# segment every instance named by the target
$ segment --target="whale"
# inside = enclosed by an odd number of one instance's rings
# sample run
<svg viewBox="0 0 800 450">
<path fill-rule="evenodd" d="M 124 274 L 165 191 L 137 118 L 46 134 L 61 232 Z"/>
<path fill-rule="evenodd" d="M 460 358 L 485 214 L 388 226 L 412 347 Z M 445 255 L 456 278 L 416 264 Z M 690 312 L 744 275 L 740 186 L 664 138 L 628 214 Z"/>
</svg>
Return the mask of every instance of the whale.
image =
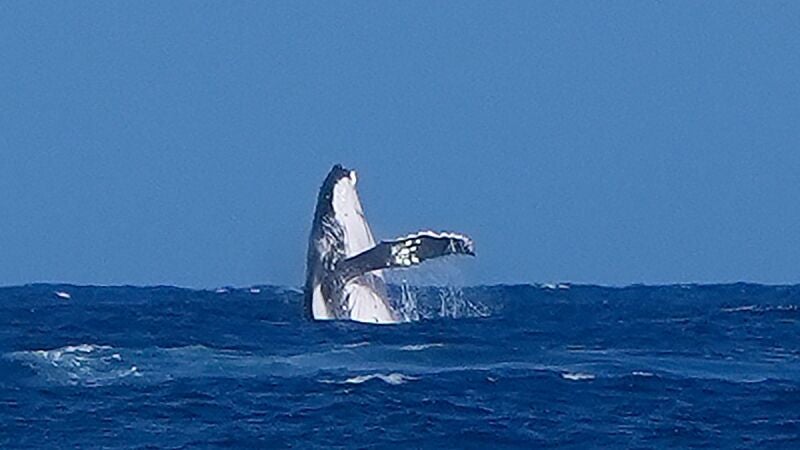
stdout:
<svg viewBox="0 0 800 450">
<path fill-rule="evenodd" d="M 473 240 L 462 233 L 422 231 L 377 243 L 367 221 L 356 189 L 357 173 L 336 163 L 331 169 L 319 190 L 308 245 L 304 294 L 304 316 L 311 320 L 347 320 L 375 324 L 392 324 L 404 321 L 402 315 L 391 305 L 383 271 L 410 268 L 431 259 L 449 255 L 475 255 Z"/>
</svg>

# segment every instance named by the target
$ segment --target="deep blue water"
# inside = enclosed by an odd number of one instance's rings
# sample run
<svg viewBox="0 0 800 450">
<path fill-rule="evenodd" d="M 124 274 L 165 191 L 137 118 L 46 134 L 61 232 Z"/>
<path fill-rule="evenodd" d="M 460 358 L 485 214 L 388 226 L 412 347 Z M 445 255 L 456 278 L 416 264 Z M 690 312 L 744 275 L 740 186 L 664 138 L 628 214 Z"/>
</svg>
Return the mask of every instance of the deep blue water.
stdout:
<svg viewBox="0 0 800 450">
<path fill-rule="evenodd" d="M 478 448 L 573 447 L 714 447 L 799 448 L 800 439 L 800 287 L 734 284 L 611 288 L 591 286 L 501 286 L 466 288 L 458 295 L 433 288 L 417 290 L 419 321 L 395 326 L 374 326 L 343 322 L 311 323 L 302 320 L 299 290 L 265 286 L 216 292 L 168 287 L 84 287 L 51 284 L 0 288 L 0 448 L 384 447 Z"/>
</svg>

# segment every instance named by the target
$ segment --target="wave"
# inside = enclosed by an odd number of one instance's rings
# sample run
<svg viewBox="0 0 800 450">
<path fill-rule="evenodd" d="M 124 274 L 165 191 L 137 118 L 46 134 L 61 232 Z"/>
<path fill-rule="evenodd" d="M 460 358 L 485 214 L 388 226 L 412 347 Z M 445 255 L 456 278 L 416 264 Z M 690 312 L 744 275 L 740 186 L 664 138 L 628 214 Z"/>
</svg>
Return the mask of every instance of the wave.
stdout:
<svg viewBox="0 0 800 450">
<path fill-rule="evenodd" d="M 343 348 L 357 348 L 366 346 L 370 345 L 370 343 L 366 341 L 362 341 L 362 342 L 351 343 L 342 345 Z"/>
<path fill-rule="evenodd" d="M 582 381 L 593 380 L 597 377 L 594 374 L 577 372 L 575 373 L 567 372 L 561 374 L 561 377 L 567 380 L 574 381 Z"/>
<path fill-rule="evenodd" d="M 723 308 L 722 307 L 721 311 L 726 312 L 736 312 L 753 311 L 757 309 L 759 305 L 747 305 L 743 306 Z"/>
<path fill-rule="evenodd" d="M 505 378 L 556 376 L 571 381 L 585 381 L 593 379 L 611 380 L 632 377 L 680 380 L 693 379 L 716 380 L 735 383 L 751 383 L 769 380 L 797 381 L 800 376 L 800 361 L 785 349 L 776 349 L 774 361 L 739 361 L 695 355 L 658 355 L 629 351 L 610 350 L 581 352 L 566 350 L 507 354 L 498 353 L 494 347 L 459 344 L 430 343 L 401 345 L 372 343 L 362 341 L 343 345 L 330 345 L 316 351 L 293 351 L 265 349 L 261 351 L 221 349 L 199 345 L 165 348 L 157 347 L 121 348 L 99 343 L 86 343 L 55 348 L 20 351 L 4 354 L 3 358 L 33 369 L 32 382 L 94 386 L 115 383 L 138 383 L 155 384 L 183 378 L 221 378 L 234 379 L 268 377 L 316 379 L 321 373 L 334 374 L 334 380 L 345 374 L 367 374 L 348 377 L 348 384 L 357 384 L 378 378 L 386 383 L 405 382 L 419 376 L 445 378 L 457 374 L 481 373 L 480 377 Z M 420 353 L 433 348 L 437 349 L 434 356 Z"/>
<path fill-rule="evenodd" d="M 651 372 L 641 371 L 634 371 L 630 374 L 634 376 L 645 377 L 653 377 L 656 375 L 655 374 Z"/>
<path fill-rule="evenodd" d="M 430 343 L 428 344 L 421 344 L 407 345 L 400 347 L 400 350 L 405 351 L 422 351 L 427 349 L 434 348 L 444 347 L 444 343 Z"/>
<path fill-rule="evenodd" d="M 371 380 L 377 379 L 391 385 L 400 385 L 410 381 L 418 380 L 420 378 L 416 377 L 410 376 L 395 372 L 386 375 L 378 373 L 375 374 L 361 375 L 346 379 L 343 383 L 350 384 L 361 384 Z"/>
<path fill-rule="evenodd" d="M 796 312 L 800 311 L 800 305 L 793 304 L 771 305 L 760 305 L 753 304 L 734 307 L 727 307 L 721 308 L 722 312 L 730 313 L 749 312 L 761 313 L 774 312 Z"/>
<path fill-rule="evenodd" d="M 137 377 L 141 375 L 137 366 L 128 362 L 122 355 L 111 346 L 91 344 L 71 345 L 49 350 L 37 350 L 14 352 L 8 355 L 9 359 L 19 361 L 29 366 L 49 380 L 69 384 L 103 385 L 133 376 Z"/>
<path fill-rule="evenodd" d="M 108 350 L 112 348 L 111 346 L 90 344 L 79 344 L 81 345 L 69 346 L 65 346 L 60 348 L 49 350 L 34 350 L 30 352 L 54 363 L 59 363 L 65 360 L 65 357 L 74 356 L 74 360 L 81 360 L 86 358 L 74 355 L 89 354 L 98 351 Z M 114 356 L 119 357 L 116 353 Z"/>
</svg>

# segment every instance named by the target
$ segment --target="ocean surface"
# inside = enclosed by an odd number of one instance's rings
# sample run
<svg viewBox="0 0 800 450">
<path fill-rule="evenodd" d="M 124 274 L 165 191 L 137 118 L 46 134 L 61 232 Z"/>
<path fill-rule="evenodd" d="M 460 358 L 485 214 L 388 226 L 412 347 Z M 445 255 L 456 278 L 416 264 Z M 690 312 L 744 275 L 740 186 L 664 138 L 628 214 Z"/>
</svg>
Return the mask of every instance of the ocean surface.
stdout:
<svg viewBox="0 0 800 450">
<path fill-rule="evenodd" d="M 1 448 L 313 448 L 317 447 L 504 448 L 559 447 L 584 448 L 650 448 L 699 447 L 800 448 L 800 286 L 765 286 L 741 283 L 725 285 L 634 286 L 618 288 L 563 284 L 471 287 L 462 289 L 393 287 L 412 322 L 384 327 L 343 322 L 311 323 L 303 320 L 299 289 L 269 286 L 199 290 L 170 287 L 101 287 L 42 284 L 0 288 L 0 442 Z"/>
</svg>

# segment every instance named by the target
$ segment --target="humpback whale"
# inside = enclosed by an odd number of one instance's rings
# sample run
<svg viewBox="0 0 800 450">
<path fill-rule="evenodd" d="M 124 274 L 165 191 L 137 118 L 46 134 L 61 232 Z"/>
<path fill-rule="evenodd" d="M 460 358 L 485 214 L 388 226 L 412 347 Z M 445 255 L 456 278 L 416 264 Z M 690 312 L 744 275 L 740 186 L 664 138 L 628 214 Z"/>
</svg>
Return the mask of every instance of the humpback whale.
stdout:
<svg viewBox="0 0 800 450">
<path fill-rule="evenodd" d="M 429 259 L 454 254 L 474 255 L 473 241 L 468 237 L 457 233 L 422 231 L 376 244 L 373 235 L 365 217 L 356 188 L 356 172 L 337 164 L 331 169 L 320 188 L 314 215 L 308 248 L 304 297 L 304 313 L 307 318 L 315 320 L 350 320 L 369 323 L 388 324 L 400 322 L 402 318 L 391 305 L 383 275 L 383 270 L 415 266 Z"/>
</svg>

